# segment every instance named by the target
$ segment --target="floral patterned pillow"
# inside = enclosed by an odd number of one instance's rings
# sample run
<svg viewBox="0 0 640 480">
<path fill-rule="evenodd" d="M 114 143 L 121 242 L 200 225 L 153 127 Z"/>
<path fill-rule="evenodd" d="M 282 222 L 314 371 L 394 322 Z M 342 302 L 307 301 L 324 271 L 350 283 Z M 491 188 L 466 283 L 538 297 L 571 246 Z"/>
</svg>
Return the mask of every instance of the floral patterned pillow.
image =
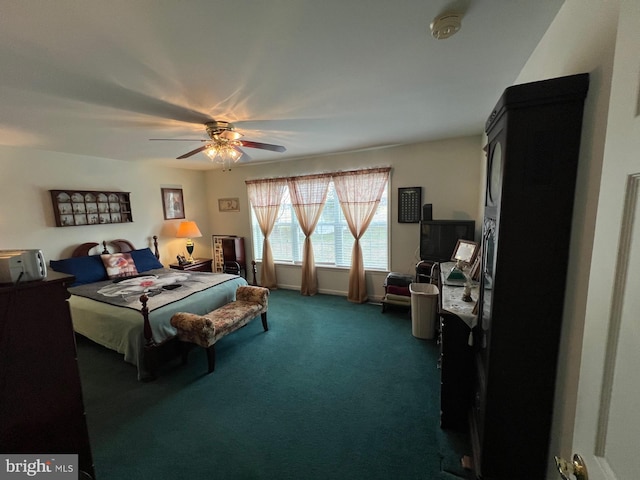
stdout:
<svg viewBox="0 0 640 480">
<path fill-rule="evenodd" d="M 117 253 L 113 254 L 104 254 L 100 256 L 107 272 L 107 274 L 110 279 L 133 276 L 138 274 L 134 261 L 129 253 Z"/>
</svg>

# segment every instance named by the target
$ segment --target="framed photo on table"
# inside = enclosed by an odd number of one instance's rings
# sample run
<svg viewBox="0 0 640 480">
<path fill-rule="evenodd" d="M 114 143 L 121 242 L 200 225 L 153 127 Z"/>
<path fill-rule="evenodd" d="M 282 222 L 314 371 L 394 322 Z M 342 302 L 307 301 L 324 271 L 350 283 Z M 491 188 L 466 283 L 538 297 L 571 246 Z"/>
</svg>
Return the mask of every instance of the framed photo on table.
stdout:
<svg viewBox="0 0 640 480">
<path fill-rule="evenodd" d="M 184 219 L 185 215 L 183 195 L 183 189 L 165 188 L 161 188 L 162 195 L 164 218 L 165 220 L 176 219 Z"/>
<path fill-rule="evenodd" d="M 475 260 L 478 253 L 478 243 L 471 241 L 467 240 L 459 239 L 454 250 L 451 260 L 460 261 L 471 265 Z"/>
</svg>

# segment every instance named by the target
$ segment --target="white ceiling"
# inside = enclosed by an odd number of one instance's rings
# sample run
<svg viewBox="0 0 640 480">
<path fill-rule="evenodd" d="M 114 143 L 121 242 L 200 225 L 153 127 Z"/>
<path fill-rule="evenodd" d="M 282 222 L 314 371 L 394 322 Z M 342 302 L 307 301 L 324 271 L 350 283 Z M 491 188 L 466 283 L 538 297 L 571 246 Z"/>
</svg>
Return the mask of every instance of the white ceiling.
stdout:
<svg viewBox="0 0 640 480">
<path fill-rule="evenodd" d="M 233 121 L 245 139 L 287 146 L 285 154 L 245 148 L 251 162 L 273 161 L 482 133 L 484 122 L 504 88 L 512 84 L 564 0 L 264 0 L 3 0 L 0 4 L 0 145 L 21 146 L 85 156 L 137 161 L 151 161 L 188 168 L 215 168 L 202 153 L 181 161 L 174 158 L 203 144 L 199 142 L 149 142 L 149 138 L 206 138 L 203 123 L 209 119 Z M 428 26 L 436 15 L 452 9 L 464 12 L 461 32 L 444 41 L 431 37 Z"/>
</svg>

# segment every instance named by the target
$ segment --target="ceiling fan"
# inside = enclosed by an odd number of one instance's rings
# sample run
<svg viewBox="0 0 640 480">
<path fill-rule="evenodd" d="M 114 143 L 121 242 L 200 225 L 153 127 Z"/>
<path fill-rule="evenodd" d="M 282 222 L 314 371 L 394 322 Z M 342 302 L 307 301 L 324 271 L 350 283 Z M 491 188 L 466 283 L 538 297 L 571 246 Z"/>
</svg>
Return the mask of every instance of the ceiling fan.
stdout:
<svg viewBox="0 0 640 480">
<path fill-rule="evenodd" d="M 190 151 L 176 158 L 181 159 L 187 158 L 200 152 L 206 153 L 212 160 L 223 164 L 227 161 L 232 160 L 235 162 L 239 160 L 243 153 L 240 147 L 254 148 L 278 152 L 286 152 L 285 146 L 264 143 L 240 139 L 243 135 L 235 130 L 235 126 L 231 122 L 213 120 L 204 123 L 209 139 L 151 139 L 149 140 L 207 142 L 203 146 Z"/>
</svg>

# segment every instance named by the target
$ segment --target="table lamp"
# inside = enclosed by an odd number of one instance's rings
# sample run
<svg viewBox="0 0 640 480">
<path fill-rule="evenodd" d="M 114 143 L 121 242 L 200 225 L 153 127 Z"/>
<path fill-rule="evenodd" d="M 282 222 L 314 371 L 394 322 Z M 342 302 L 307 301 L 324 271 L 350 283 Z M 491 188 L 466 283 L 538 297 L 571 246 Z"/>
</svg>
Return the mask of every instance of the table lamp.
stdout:
<svg viewBox="0 0 640 480">
<path fill-rule="evenodd" d="M 203 237 L 197 225 L 194 221 L 184 221 L 179 224 L 176 236 L 178 238 L 187 238 L 186 248 L 188 255 L 187 261 L 191 262 L 195 261 L 192 255 L 194 249 L 194 245 L 191 238 Z"/>
</svg>

